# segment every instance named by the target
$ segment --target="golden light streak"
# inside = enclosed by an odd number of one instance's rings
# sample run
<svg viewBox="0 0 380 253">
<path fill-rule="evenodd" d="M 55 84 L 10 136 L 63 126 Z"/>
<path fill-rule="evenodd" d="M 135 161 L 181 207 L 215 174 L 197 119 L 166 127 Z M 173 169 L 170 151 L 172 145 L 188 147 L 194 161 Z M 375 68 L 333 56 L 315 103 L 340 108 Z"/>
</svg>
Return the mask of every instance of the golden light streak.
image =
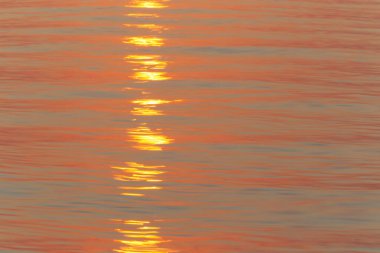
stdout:
<svg viewBox="0 0 380 253">
<path fill-rule="evenodd" d="M 154 106 L 164 104 L 168 104 L 176 102 L 180 102 L 184 101 L 179 99 L 177 100 L 172 100 L 154 99 L 139 99 L 131 101 L 133 102 L 131 103 L 136 104 L 144 106 Z"/>
<path fill-rule="evenodd" d="M 169 80 L 172 78 L 168 76 L 167 77 L 167 72 L 158 72 L 144 71 L 140 71 L 142 72 L 137 72 L 132 76 L 130 77 L 136 80 L 143 81 L 160 81 Z"/>
<path fill-rule="evenodd" d="M 158 59 L 162 56 L 158 55 L 129 55 L 124 58 L 126 59 L 141 60 L 149 60 Z"/>
<path fill-rule="evenodd" d="M 123 234 L 140 234 L 144 235 L 149 234 L 158 234 L 158 231 L 135 231 L 127 230 L 117 229 L 117 231 Z"/>
<path fill-rule="evenodd" d="M 114 175 L 114 179 L 118 181 L 131 182 L 139 182 L 154 183 L 161 182 L 162 180 L 158 178 L 158 176 L 165 173 L 162 169 L 165 167 L 155 166 L 138 167 L 132 163 L 127 163 L 125 167 L 111 167 L 114 169 L 120 171 L 122 171 L 122 174 L 118 173 Z M 156 189 L 160 189 L 158 186 Z"/>
<path fill-rule="evenodd" d="M 157 18 L 161 16 L 159 14 L 149 13 L 128 13 L 130 14 L 126 14 L 126 16 L 138 18 Z"/>
<path fill-rule="evenodd" d="M 168 64 L 168 62 L 167 61 L 159 60 L 160 56 L 150 55 L 129 55 L 124 58 L 126 62 L 136 65 L 137 67 L 138 68 L 134 70 L 144 71 L 142 70 L 161 70 L 166 68 Z"/>
<path fill-rule="evenodd" d="M 132 109 L 131 112 L 132 115 L 141 116 L 160 116 L 165 114 L 162 111 L 154 109 L 155 108 L 143 107 L 136 107 Z"/>
<path fill-rule="evenodd" d="M 135 70 L 146 70 L 150 69 L 151 70 L 161 70 L 166 68 L 168 64 L 168 61 L 158 60 L 158 56 L 157 58 L 141 58 L 143 59 L 135 58 L 135 59 L 131 57 L 137 57 L 135 56 L 129 55 L 131 56 L 126 56 L 125 59 L 127 62 L 138 66 L 139 67 Z M 150 56 L 145 56 L 148 57 Z"/>
<path fill-rule="evenodd" d="M 157 227 L 145 226 L 141 227 L 138 228 L 141 230 L 158 230 L 161 228 Z"/>
<path fill-rule="evenodd" d="M 136 143 L 133 147 L 139 150 L 154 151 L 161 151 L 163 145 L 167 145 L 173 143 L 174 140 L 164 135 L 158 130 L 153 130 L 148 127 L 144 125 L 134 128 L 128 130 L 129 141 Z"/>
<path fill-rule="evenodd" d="M 164 39 L 159 37 L 149 36 L 134 36 L 132 37 L 125 37 L 123 41 L 123 43 L 127 44 L 131 44 L 136 46 L 147 47 L 160 47 L 164 45 Z"/>
<path fill-rule="evenodd" d="M 133 162 L 127 162 L 125 167 L 111 167 L 114 169 L 123 173 L 116 173 L 113 178 L 118 181 L 131 182 L 140 182 L 141 184 L 146 183 L 155 183 L 163 181 L 156 177 L 166 172 L 162 171 L 165 166 L 146 166 L 146 165 Z M 124 191 L 120 194 L 126 196 L 131 196 L 140 197 L 144 196 L 143 191 L 161 190 L 162 187 L 154 185 L 139 185 L 137 186 L 121 186 L 118 188 Z"/>
<path fill-rule="evenodd" d="M 172 79 L 167 72 L 161 71 L 156 70 L 163 70 L 167 67 L 168 63 L 167 61 L 161 60 L 161 56 L 157 55 L 129 55 L 123 58 L 128 62 L 135 65 L 134 71 L 135 71 L 131 78 L 140 81 L 159 81 L 168 80 Z"/>
<path fill-rule="evenodd" d="M 129 27 L 143 29 L 147 29 L 156 32 L 161 32 L 165 30 L 168 30 L 168 28 L 163 27 L 165 26 L 154 24 L 124 24 L 125 27 Z"/>
<path fill-rule="evenodd" d="M 136 99 L 138 100 L 133 100 L 131 103 L 139 105 L 141 107 L 134 107 L 131 112 L 131 114 L 138 116 L 156 116 L 165 115 L 162 111 L 155 109 L 158 105 L 167 104 L 178 102 L 182 102 L 184 100 L 177 99 L 179 100 L 173 100 L 153 99 Z"/>
<path fill-rule="evenodd" d="M 148 221 L 134 220 L 127 220 L 123 222 L 124 224 L 129 225 L 135 225 L 142 226 L 146 224 L 150 224 L 152 222 Z"/>
<path fill-rule="evenodd" d="M 164 165 L 145 165 L 140 163 L 132 162 L 127 162 L 126 164 L 130 166 L 132 166 L 136 168 L 147 169 L 153 169 L 166 168 L 166 166 Z"/>
<path fill-rule="evenodd" d="M 148 176 L 129 176 L 119 175 L 115 175 L 114 178 L 115 180 L 122 181 L 143 181 L 143 180 L 147 182 L 162 182 L 162 180 L 158 179 L 150 179 L 150 177 Z"/>
<path fill-rule="evenodd" d="M 152 226 L 150 221 L 138 220 L 114 220 L 120 223 L 120 227 L 114 230 L 120 234 L 120 239 L 116 240 L 120 246 L 112 251 L 119 253 L 171 253 L 177 252 L 166 248 L 162 244 L 169 241 L 162 238 L 159 234 L 160 227 L 156 226 Z M 125 165 L 112 167 L 115 171 L 114 175 L 114 179 L 128 184 L 125 186 L 119 186 L 120 194 L 125 196 L 138 197 L 145 196 L 145 193 L 163 189 L 158 184 L 162 182 L 161 175 L 166 173 L 164 165 L 149 165 L 133 162 L 126 162 Z M 160 55 L 129 55 L 123 58 L 128 63 L 132 64 L 132 68 L 134 72 L 130 77 L 141 82 L 169 80 L 171 78 L 165 70 L 168 64 Z M 151 129 L 144 123 L 134 128 L 127 129 L 128 141 L 133 143 L 133 147 L 138 150 L 161 151 L 165 145 L 171 144 L 174 140 L 162 134 L 161 129 Z M 156 109 L 157 105 L 173 103 L 180 100 L 146 99 L 137 99 L 131 102 L 135 105 L 131 113 L 133 115 L 163 115 L 162 111 Z M 161 47 L 165 45 L 164 38 L 153 36 L 132 36 L 123 38 L 123 43 L 139 47 Z M 170 0 L 130 0 L 126 7 L 133 8 L 148 9 L 160 9 L 168 7 L 166 4 Z M 157 34 L 168 29 L 162 25 L 154 24 L 150 21 L 143 24 L 124 24 L 125 27 L 144 29 L 154 32 Z M 145 13 L 141 12 L 125 14 L 130 17 L 141 18 L 156 18 L 160 16 L 155 13 Z M 150 92 L 146 92 L 142 94 L 145 96 Z"/>
<path fill-rule="evenodd" d="M 130 221 L 129 220 L 122 222 L 118 221 L 129 227 L 126 229 L 116 229 L 114 230 L 126 239 L 114 240 L 122 245 L 118 249 L 114 249 L 114 252 L 123 253 L 171 253 L 178 252 L 162 247 L 162 243 L 171 242 L 168 240 L 164 240 L 159 234 L 160 227 L 154 226 L 145 226 L 146 224 L 150 224 L 150 221 Z"/>
<path fill-rule="evenodd" d="M 166 61 L 150 60 L 148 61 L 142 61 L 138 62 L 134 61 L 133 63 L 132 61 L 129 63 L 140 64 L 146 67 L 145 69 L 148 69 L 161 70 L 166 68 L 168 63 Z"/>
<path fill-rule="evenodd" d="M 120 195 L 127 196 L 131 196 L 140 197 L 144 196 L 144 194 L 138 193 L 123 193 Z"/>
<path fill-rule="evenodd" d="M 159 190 L 163 188 L 161 187 L 155 186 L 152 186 L 148 187 L 120 187 L 120 189 L 129 190 Z"/>
<path fill-rule="evenodd" d="M 148 239 L 158 239 L 162 238 L 160 236 L 145 234 L 138 235 L 132 234 L 128 234 L 127 237 L 132 238 L 137 238 L 141 239 L 139 238 Z"/>
<path fill-rule="evenodd" d="M 168 0 L 132 0 L 130 4 L 129 4 L 124 7 L 133 8 L 139 8 L 154 9 L 158 9 L 167 8 L 168 6 L 163 3 L 168 2 Z"/>
</svg>

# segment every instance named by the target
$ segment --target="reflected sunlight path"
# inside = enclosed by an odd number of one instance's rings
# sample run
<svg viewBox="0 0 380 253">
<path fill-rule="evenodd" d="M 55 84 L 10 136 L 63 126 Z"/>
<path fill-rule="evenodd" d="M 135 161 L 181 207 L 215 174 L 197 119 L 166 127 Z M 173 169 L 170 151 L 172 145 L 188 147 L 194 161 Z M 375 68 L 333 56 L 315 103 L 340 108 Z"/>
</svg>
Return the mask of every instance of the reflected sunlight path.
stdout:
<svg viewBox="0 0 380 253">
<path fill-rule="evenodd" d="M 120 246 L 113 252 L 124 253 L 166 253 L 177 252 L 161 246 L 164 243 L 170 242 L 159 235 L 160 227 L 152 224 L 163 221 L 136 220 L 126 219 L 124 220 L 114 219 L 118 227 L 116 230 L 124 239 L 115 240 Z M 163 180 L 160 176 L 166 172 L 166 165 L 150 165 L 140 162 L 132 161 L 134 162 L 126 162 L 121 166 L 115 166 L 111 168 L 114 170 L 114 180 L 123 182 L 126 185 L 118 187 L 122 196 L 135 198 L 138 197 L 145 197 L 149 192 L 161 190 L 160 184 Z M 133 73 L 129 76 L 133 81 L 136 84 L 164 81 L 172 78 L 166 70 L 168 63 L 161 54 L 147 54 L 143 53 L 141 54 L 133 54 L 124 56 L 124 61 L 132 66 Z M 147 124 L 142 117 L 134 120 L 138 122 L 136 126 L 126 130 L 127 136 L 127 142 L 131 143 L 132 147 L 137 150 L 145 152 L 162 152 L 166 146 L 174 142 L 174 139 L 167 136 L 162 132 L 162 129 L 154 129 Z M 124 26 L 131 29 L 136 28 L 152 33 L 145 36 L 136 36 L 124 37 L 122 42 L 132 47 L 139 48 L 144 52 L 144 48 L 158 48 L 165 45 L 165 39 L 159 34 L 168 29 L 163 26 L 155 24 L 150 19 L 148 23 L 138 23 L 124 24 Z M 143 97 L 131 101 L 133 107 L 130 113 L 132 116 L 143 117 L 155 117 L 165 115 L 165 112 L 157 108 L 161 105 L 181 102 L 183 100 L 178 99 L 174 100 L 146 97 L 151 93 L 144 90 L 141 93 Z M 145 1 L 143 0 L 132 0 L 124 6 L 127 7 L 129 12 L 126 16 L 138 19 L 148 19 L 161 17 L 156 13 L 151 13 L 152 10 L 167 8 L 168 0 Z"/>
</svg>

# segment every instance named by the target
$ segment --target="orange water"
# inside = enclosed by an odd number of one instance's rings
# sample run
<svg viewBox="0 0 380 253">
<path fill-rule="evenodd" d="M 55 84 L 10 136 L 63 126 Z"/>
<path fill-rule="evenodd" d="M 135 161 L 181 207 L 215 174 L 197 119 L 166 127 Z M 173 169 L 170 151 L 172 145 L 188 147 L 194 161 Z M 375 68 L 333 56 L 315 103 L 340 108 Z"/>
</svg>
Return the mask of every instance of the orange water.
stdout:
<svg viewBox="0 0 380 253">
<path fill-rule="evenodd" d="M 380 0 L 289 0 L 285 1 L 229 0 L 28 0 L 20 1 L 0 0 L 0 253 L 173 253 L 371 253 L 380 251 L 380 158 L 380 54 Z"/>
</svg>

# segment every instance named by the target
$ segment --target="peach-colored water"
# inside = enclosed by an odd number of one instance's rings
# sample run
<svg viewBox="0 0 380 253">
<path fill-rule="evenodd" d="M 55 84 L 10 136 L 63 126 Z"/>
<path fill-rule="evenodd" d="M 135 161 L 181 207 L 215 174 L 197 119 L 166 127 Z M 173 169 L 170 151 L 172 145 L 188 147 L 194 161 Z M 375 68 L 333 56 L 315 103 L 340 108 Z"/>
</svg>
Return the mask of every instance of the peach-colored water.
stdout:
<svg viewBox="0 0 380 253">
<path fill-rule="evenodd" d="M 7 253 L 261 253 L 380 253 L 380 22 L 380 0 L 288 0 L 284 1 L 268 0 L 65 0 L 0 0 L 0 253 Z"/>
</svg>

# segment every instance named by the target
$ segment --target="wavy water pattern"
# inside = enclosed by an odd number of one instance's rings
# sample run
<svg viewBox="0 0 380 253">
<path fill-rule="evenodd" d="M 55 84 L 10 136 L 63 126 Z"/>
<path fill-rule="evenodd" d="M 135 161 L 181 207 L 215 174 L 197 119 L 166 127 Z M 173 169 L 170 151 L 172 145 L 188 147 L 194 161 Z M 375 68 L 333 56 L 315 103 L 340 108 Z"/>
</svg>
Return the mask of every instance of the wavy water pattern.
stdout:
<svg viewBox="0 0 380 253">
<path fill-rule="evenodd" d="M 0 253 L 348 253 L 380 253 L 380 158 L 380 33 L 379 24 L 380 2 L 376 0 L 289 0 L 285 1 L 271 0 L 65 0 L 0 0 Z"/>
</svg>

